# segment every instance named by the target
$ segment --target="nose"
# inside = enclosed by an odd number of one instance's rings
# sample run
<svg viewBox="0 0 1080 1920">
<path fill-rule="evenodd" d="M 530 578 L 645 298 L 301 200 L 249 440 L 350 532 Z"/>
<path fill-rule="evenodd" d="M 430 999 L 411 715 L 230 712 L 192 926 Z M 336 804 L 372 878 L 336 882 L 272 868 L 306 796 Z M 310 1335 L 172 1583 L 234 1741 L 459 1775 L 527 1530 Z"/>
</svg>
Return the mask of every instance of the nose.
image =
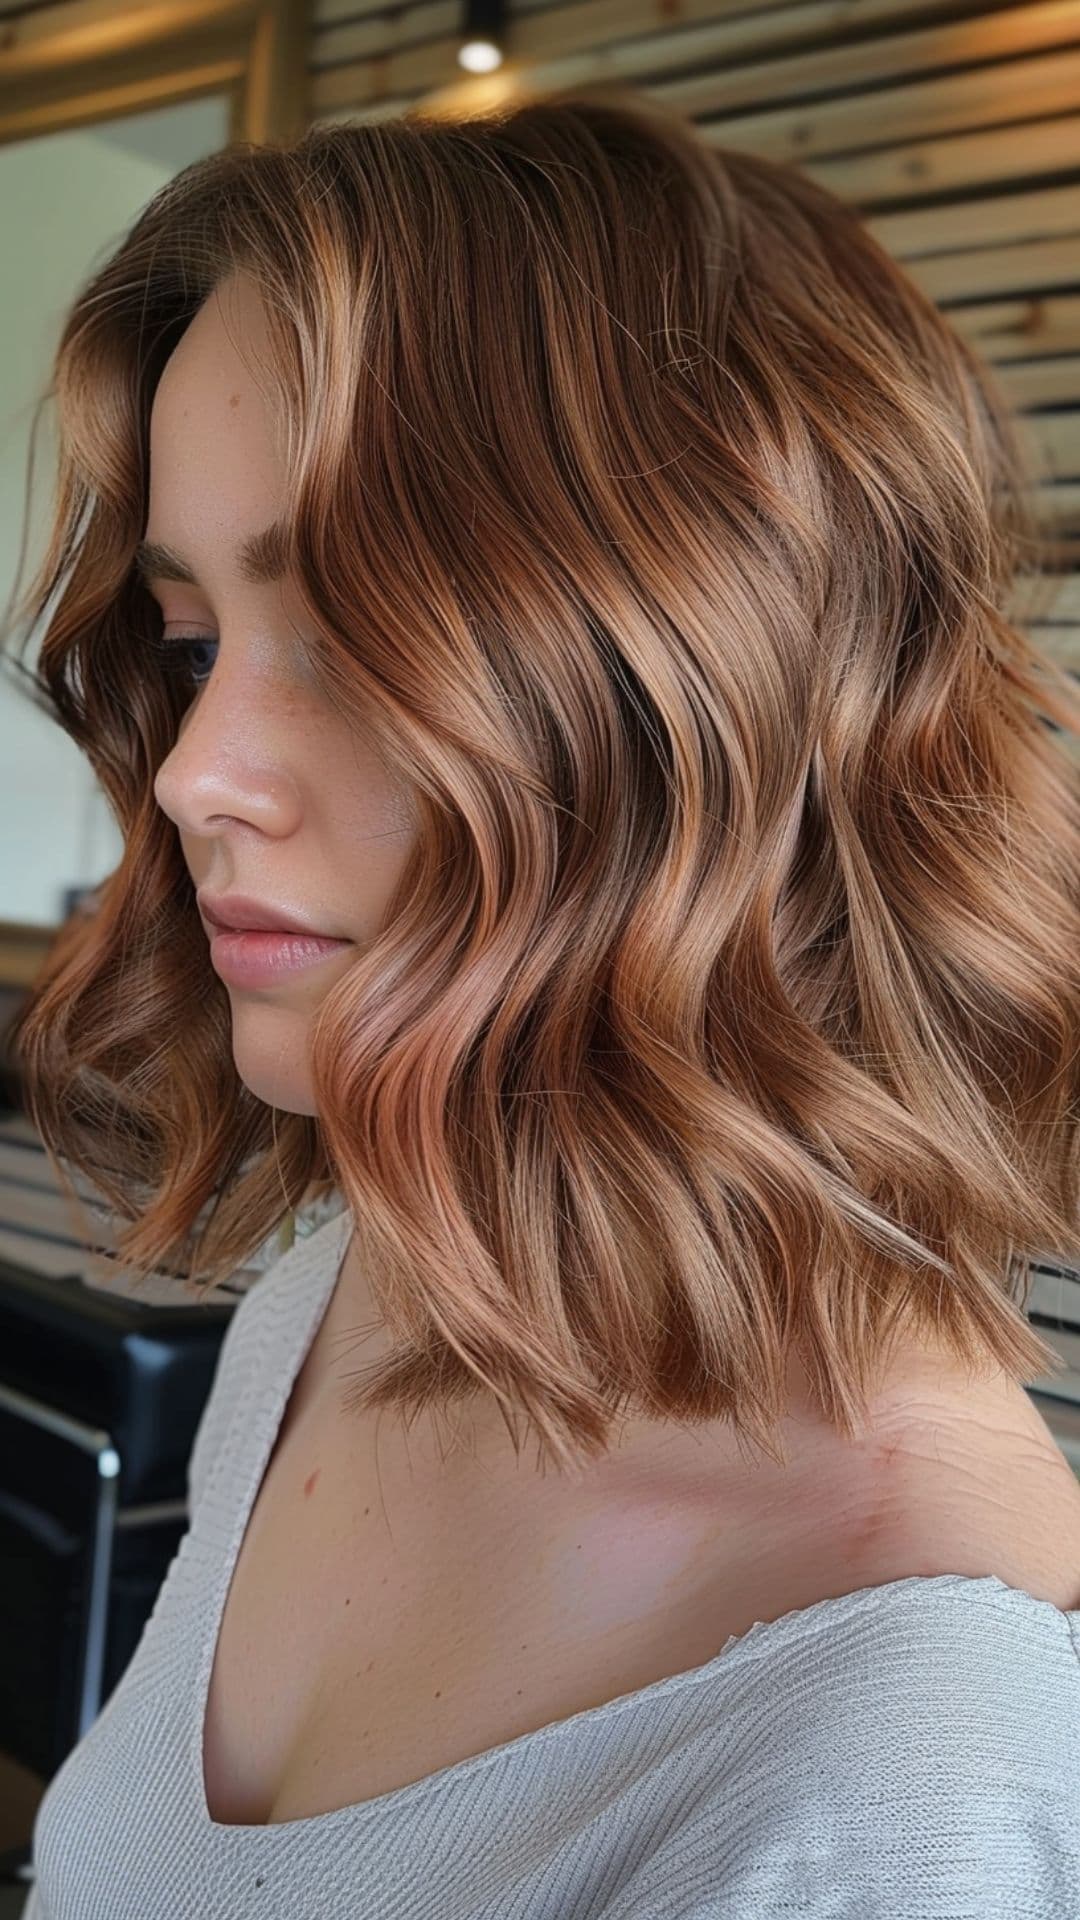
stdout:
<svg viewBox="0 0 1080 1920">
<path fill-rule="evenodd" d="M 153 782 L 154 800 L 184 835 L 213 835 L 234 824 L 248 825 L 270 836 L 288 835 L 295 827 L 299 814 L 299 792 L 289 764 L 283 688 L 265 682 L 260 688 L 253 675 L 234 675 L 230 682 L 218 666 L 211 681 L 184 715 L 176 741 L 158 769 Z"/>
</svg>

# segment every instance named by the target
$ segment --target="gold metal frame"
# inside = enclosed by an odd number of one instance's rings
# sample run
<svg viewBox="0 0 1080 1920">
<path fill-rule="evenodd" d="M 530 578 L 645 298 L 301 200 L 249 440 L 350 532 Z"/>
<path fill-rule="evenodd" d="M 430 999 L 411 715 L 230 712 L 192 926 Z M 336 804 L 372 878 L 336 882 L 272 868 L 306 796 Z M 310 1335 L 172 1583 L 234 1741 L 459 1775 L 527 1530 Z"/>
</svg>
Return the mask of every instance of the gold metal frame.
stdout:
<svg viewBox="0 0 1080 1920">
<path fill-rule="evenodd" d="M 71 0 L 57 2 L 0 19 L 0 145 L 175 104 L 211 93 L 228 95 L 228 141 L 286 142 L 301 136 L 309 120 L 308 61 L 311 26 L 311 0 Z M 0 989 L 30 986 L 58 929 L 0 920 Z"/>
</svg>

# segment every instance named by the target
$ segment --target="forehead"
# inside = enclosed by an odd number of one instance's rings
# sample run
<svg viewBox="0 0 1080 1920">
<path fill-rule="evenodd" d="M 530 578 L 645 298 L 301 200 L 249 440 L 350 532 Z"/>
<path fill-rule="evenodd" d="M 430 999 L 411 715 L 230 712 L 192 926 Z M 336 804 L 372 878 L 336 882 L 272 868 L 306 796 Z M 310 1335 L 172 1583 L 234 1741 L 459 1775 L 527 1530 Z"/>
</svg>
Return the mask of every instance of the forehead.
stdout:
<svg viewBox="0 0 1080 1920">
<path fill-rule="evenodd" d="M 259 582 L 280 577 L 283 542 L 281 512 L 286 478 L 264 312 L 256 291 L 236 278 L 215 289 L 197 312 L 165 365 L 153 398 L 149 437 L 150 480 L 146 540 L 138 558 L 144 576 L 152 566 L 158 578 L 193 578 L 196 557 L 223 566 L 240 556 L 245 578 Z"/>
<path fill-rule="evenodd" d="M 173 427 L 203 408 L 224 407 L 231 412 L 243 411 L 268 423 L 275 412 L 272 348 L 265 308 L 257 288 L 244 276 L 234 274 L 213 289 L 192 317 L 164 366 L 154 397 L 152 413 Z"/>
</svg>

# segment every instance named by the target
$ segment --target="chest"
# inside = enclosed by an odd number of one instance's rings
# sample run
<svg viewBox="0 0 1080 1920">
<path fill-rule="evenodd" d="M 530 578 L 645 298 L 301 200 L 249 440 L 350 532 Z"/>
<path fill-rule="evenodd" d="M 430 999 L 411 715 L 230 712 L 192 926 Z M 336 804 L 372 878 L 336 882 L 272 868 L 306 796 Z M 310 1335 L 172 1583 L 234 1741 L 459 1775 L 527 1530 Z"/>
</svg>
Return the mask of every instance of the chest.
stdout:
<svg viewBox="0 0 1080 1920">
<path fill-rule="evenodd" d="M 346 1413 L 323 1347 L 334 1334 L 329 1319 L 291 1397 L 242 1538 L 218 1626 L 202 1728 L 203 1794 L 216 1823 L 270 1824 L 313 1816 L 377 1797 L 538 1729 L 704 1664 L 751 1625 L 850 1591 L 920 1572 L 988 1573 L 1068 1607 L 1080 1598 L 1080 1487 L 1029 1422 L 1002 1436 L 954 1460 L 940 1438 L 907 1450 L 909 1465 L 883 1489 L 876 1465 L 864 1471 L 835 1449 L 797 1473 L 767 1468 L 728 1474 L 709 1455 L 706 1498 L 684 1472 L 598 1477 L 576 1489 L 523 1465 L 510 1472 L 464 1458 L 440 1464 L 438 1431 L 418 1422 L 414 1438 L 388 1416 Z"/>
<path fill-rule="evenodd" d="M 522 1479 L 409 1473 L 403 1442 L 381 1440 L 368 1416 L 343 1415 L 326 1395 L 283 1426 L 248 1520 L 220 1618 L 202 1729 L 204 1795 L 211 1818 L 221 1824 L 264 1824 L 308 1817 L 366 1800 L 711 1658 L 732 1625 L 701 1601 L 708 1578 L 701 1520 L 615 1500 L 585 1507 Z"/>
</svg>

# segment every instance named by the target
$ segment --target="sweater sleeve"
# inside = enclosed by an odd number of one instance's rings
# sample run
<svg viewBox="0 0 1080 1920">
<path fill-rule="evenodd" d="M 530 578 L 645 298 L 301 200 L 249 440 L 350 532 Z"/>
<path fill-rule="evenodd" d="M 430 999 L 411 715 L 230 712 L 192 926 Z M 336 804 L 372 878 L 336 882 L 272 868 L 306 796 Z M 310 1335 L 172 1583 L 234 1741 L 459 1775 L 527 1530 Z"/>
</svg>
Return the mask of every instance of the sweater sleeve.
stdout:
<svg viewBox="0 0 1080 1920">
<path fill-rule="evenodd" d="M 885 1601 L 850 1618 L 838 1636 L 822 1632 L 793 1645 L 767 1677 L 758 1660 L 748 1660 L 742 1684 L 758 1690 L 755 1740 L 721 1757 L 708 1795 L 631 1880 L 605 1920 L 743 1920 L 747 1914 L 799 1916 L 801 1920 L 1080 1920 L 1080 1612 L 1069 1613 L 989 1579 L 957 1584 L 961 1605 L 941 1581 L 923 1608 L 891 1614 Z"/>
</svg>

